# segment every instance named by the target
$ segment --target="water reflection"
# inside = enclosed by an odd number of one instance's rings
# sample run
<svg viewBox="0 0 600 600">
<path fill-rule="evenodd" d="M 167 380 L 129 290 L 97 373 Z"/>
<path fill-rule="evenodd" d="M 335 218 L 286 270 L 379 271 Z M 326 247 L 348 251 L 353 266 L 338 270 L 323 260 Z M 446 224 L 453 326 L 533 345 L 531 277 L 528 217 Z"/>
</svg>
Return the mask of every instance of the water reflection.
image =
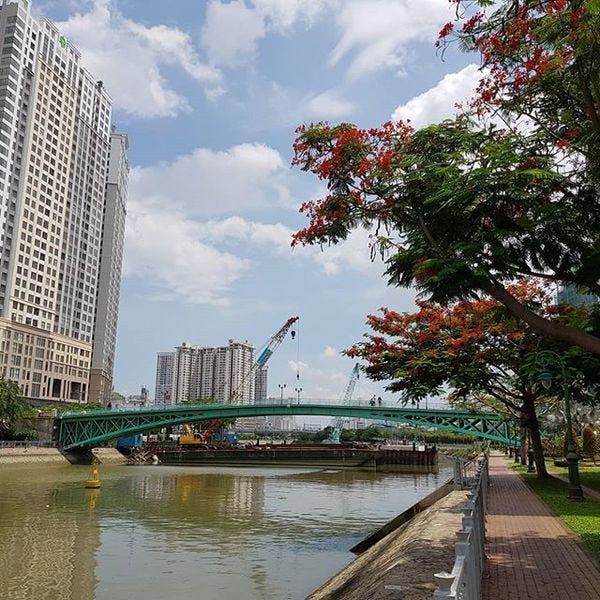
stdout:
<svg viewBox="0 0 600 600">
<path fill-rule="evenodd" d="M 88 469 L 75 467 L 53 467 L 38 469 L 16 467 L 0 470 L 0 542 L 5 550 L 0 557 L 0 581 L 4 582 L 2 600 L 38 599 L 43 600 L 126 600 L 176 598 L 191 594 L 204 600 L 229 598 L 248 599 L 269 599 L 302 598 L 353 558 L 347 550 L 371 531 L 434 489 L 449 474 L 443 468 L 439 474 L 387 474 L 365 471 L 298 469 L 202 467 L 106 467 L 101 470 L 102 490 L 83 490 Z"/>
</svg>

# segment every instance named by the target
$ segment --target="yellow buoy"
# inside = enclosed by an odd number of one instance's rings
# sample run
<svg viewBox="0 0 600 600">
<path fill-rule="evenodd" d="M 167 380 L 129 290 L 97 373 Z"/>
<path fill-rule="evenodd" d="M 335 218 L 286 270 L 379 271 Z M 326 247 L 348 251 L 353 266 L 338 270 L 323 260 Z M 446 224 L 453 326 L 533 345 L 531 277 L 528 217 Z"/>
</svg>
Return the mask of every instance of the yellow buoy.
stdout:
<svg viewBox="0 0 600 600">
<path fill-rule="evenodd" d="M 86 482 L 85 487 L 87 488 L 96 489 L 101 487 L 101 483 L 98 477 L 98 469 L 96 465 L 92 465 L 90 477 Z"/>
</svg>

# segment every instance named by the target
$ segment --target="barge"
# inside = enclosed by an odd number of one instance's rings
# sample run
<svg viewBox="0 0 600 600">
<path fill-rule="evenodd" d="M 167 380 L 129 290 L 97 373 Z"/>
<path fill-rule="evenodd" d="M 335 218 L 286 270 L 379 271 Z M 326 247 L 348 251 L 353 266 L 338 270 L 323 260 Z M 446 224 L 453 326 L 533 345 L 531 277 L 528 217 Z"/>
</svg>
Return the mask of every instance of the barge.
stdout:
<svg viewBox="0 0 600 600">
<path fill-rule="evenodd" d="M 232 465 L 322 466 L 349 467 L 355 468 L 373 467 L 397 470 L 420 468 L 433 469 L 437 466 L 437 451 L 435 447 L 427 447 L 420 449 L 403 446 L 390 446 L 310 444 L 252 445 L 217 448 L 213 447 L 195 448 L 191 449 L 179 447 L 166 448 L 156 447 L 148 448 L 163 464 Z"/>
</svg>

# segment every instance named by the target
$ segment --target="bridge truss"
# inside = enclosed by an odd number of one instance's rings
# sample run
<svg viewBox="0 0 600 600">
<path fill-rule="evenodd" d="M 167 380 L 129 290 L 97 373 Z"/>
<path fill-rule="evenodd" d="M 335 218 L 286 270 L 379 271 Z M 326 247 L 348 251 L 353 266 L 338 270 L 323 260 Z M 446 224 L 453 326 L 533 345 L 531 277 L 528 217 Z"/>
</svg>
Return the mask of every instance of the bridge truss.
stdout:
<svg viewBox="0 0 600 600">
<path fill-rule="evenodd" d="M 249 405 L 235 404 L 190 404 L 130 410 L 105 410 L 64 413 L 58 416 L 55 421 L 56 439 L 59 445 L 65 449 L 96 446 L 112 440 L 186 423 L 236 418 L 281 415 L 349 417 L 408 424 L 421 427 L 438 429 L 461 434 L 469 434 L 479 438 L 504 444 L 514 443 L 516 436 L 513 424 L 492 413 L 445 410 L 427 410 L 390 407 L 375 407 L 359 405 L 321 404 L 298 404 L 270 403 Z"/>
</svg>

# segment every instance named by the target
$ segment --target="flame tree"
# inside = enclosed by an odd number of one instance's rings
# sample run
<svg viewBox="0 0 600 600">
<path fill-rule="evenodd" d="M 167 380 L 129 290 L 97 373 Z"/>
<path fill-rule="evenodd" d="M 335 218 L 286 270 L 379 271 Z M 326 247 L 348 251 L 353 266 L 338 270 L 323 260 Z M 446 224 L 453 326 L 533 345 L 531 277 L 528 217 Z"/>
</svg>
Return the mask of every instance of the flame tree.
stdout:
<svg viewBox="0 0 600 600">
<path fill-rule="evenodd" d="M 375 333 L 366 335 L 366 340 L 347 350 L 346 354 L 364 359 L 367 363 L 366 371 L 373 380 L 390 381 L 386 389 L 398 393 L 404 402 L 418 403 L 427 397 L 449 393 L 449 402 L 472 408 L 487 408 L 516 417 L 521 425 L 530 431 L 538 477 L 548 477 L 544 461 L 538 417 L 538 406 L 548 404 L 547 393 L 538 382 L 539 367 L 535 362 L 535 354 L 542 349 L 551 349 L 562 354 L 568 369 L 570 390 L 575 400 L 591 401 L 586 389 L 600 382 L 600 358 L 575 346 L 551 344 L 517 319 L 501 304 L 492 298 L 486 297 L 478 300 L 462 301 L 445 306 L 425 301 L 418 302 L 419 310 L 412 314 L 403 314 L 383 308 L 379 315 L 369 315 L 368 323 Z M 531 281 L 510 287 L 510 293 L 530 308 L 540 313 L 553 322 L 572 323 L 592 327 L 598 318 L 589 309 L 549 304 L 547 294 Z"/>
<path fill-rule="evenodd" d="M 520 278 L 534 276 L 561 284 L 572 284 L 594 293 L 600 293 L 600 121 L 598 116 L 600 96 L 600 8 L 597 0 L 477 1 L 452 0 L 457 6 L 457 21 L 444 26 L 437 43 L 446 50 L 456 40 L 467 50 L 480 53 L 483 75 L 474 101 L 457 118 L 416 131 L 407 123 L 386 123 L 381 128 L 364 129 L 345 123 L 333 126 L 322 122 L 298 127 L 293 163 L 325 180 L 329 193 L 322 199 L 305 203 L 302 208 L 310 223 L 294 236 L 293 244 L 330 244 L 344 240 L 354 228 L 365 227 L 374 231 L 372 250 L 383 255 L 390 285 L 415 286 L 428 301 L 442 304 L 486 295 L 498 301 L 539 335 L 600 355 L 600 338 L 575 324 L 553 319 L 512 294 L 509 285 Z"/>
</svg>

